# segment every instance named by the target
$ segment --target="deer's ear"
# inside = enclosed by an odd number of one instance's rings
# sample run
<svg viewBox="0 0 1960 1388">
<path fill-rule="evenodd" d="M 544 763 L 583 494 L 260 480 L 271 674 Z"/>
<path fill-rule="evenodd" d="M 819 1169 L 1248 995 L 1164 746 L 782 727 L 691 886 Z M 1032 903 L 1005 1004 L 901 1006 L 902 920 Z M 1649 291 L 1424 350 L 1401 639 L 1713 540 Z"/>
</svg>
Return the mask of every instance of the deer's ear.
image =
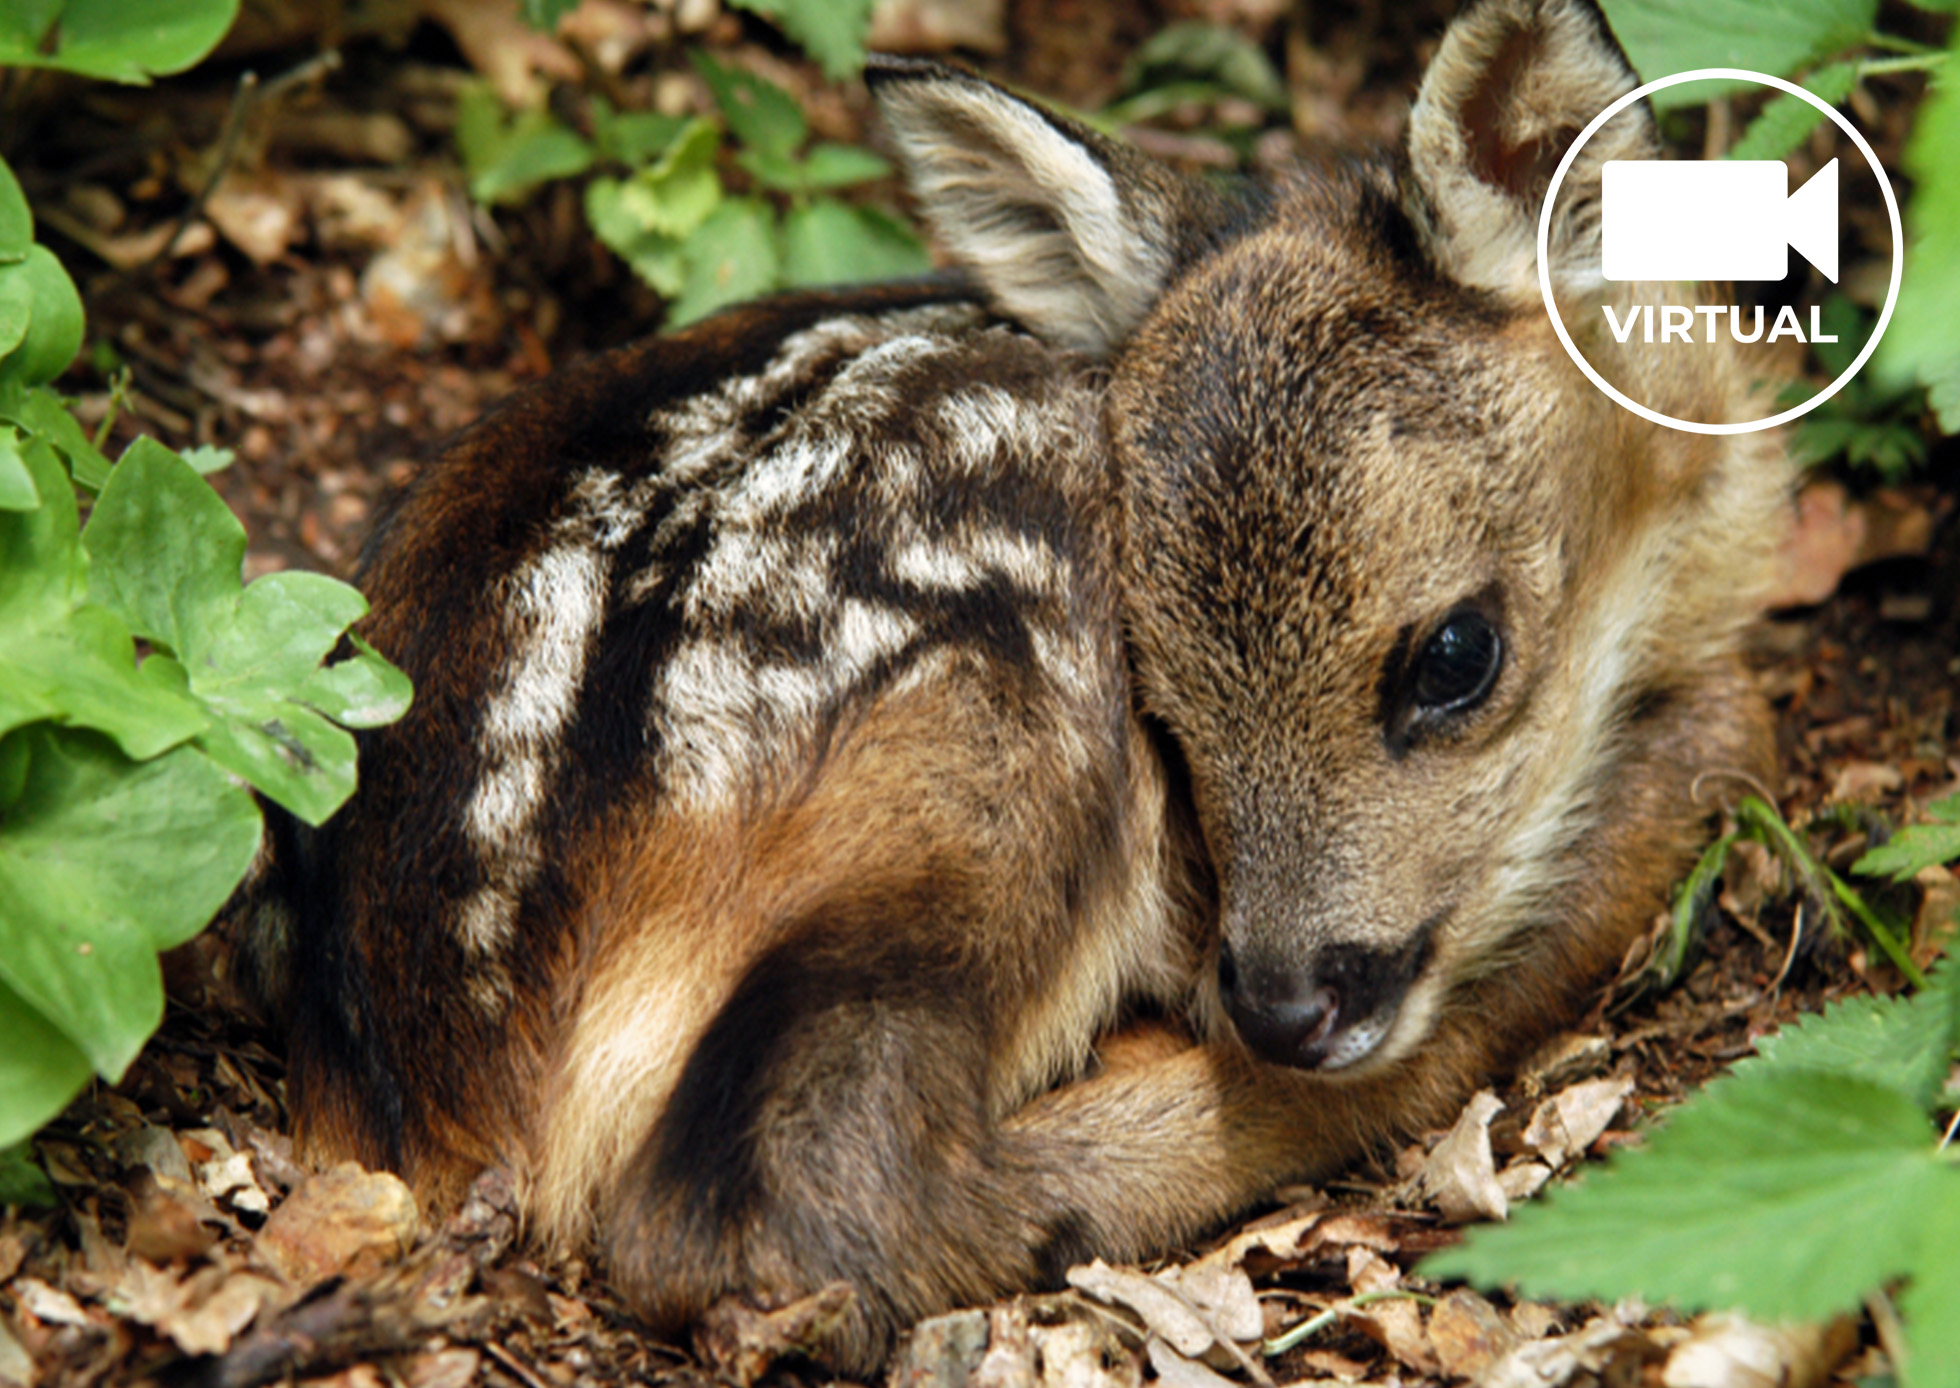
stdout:
<svg viewBox="0 0 1960 1388">
<path fill-rule="evenodd" d="M 910 186 L 939 240 L 976 278 L 999 310 L 1057 344 L 1105 354 L 1132 332 L 1154 303 L 1191 243 L 1202 240 L 1218 216 L 1217 200 L 1202 186 L 1155 164 L 1130 148 L 1011 95 L 981 78 L 933 63 L 874 56 L 865 73 L 899 153 Z"/>
<path fill-rule="evenodd" d="M 1636 77 L 1598 10 L 1585 0 L 1478 0 L 1450 26 L 1425 76 L 1409 122 L 1411 184 L 1403 198 L 1440 270 L 1460 282 L 1522 303 L 1538 295 L 1536 241 L 1539 212 L 1553 173 L 1579 132 L 1613 101 L 1637 85 Z M 1590 138 L 1562 184 L 1547 249 L 1554 281 L 1563 288 L 1580 289 L 1600 281 L 1600 180 L 1608 160 L 1657 158 L 1660 150 L 1650 110 L 1637 101 Z"/>
</svg>

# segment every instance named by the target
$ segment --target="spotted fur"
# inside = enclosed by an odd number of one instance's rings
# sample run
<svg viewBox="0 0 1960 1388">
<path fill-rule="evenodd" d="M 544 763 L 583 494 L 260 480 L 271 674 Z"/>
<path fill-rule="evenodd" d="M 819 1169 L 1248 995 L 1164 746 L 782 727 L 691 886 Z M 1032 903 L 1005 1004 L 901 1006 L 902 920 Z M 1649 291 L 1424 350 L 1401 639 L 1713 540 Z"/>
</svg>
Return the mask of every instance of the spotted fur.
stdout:
<svg viewBox="0 0 1960 1388">
<path fill-rule="evenodd" d="M 554 1246 L 593 1249 L 641 1313 L 674 1328 L 730 1293 L 776 1304 L 842 1280 L 856 1296 L 823 1353 L 862 1374 L 918 1315 L 1055 1279 L 1074 1259 L 1158 1254 L 1289 1180 L 1322 1176 L 1388 1136 L 1446 1118 L 1471 1089 L 1569 1016 L 1655 912 L 1707 813 L 1697 777 L 1761 764 L 1764 711 L 1736 651 L 1760 590 L 1785 479 L 1770 444 L 1668 433 L 1618 410 L 1582 379 L 1537 308 L 1528 229 L 1562 142 L 1633 79 L 1597 15 L 1574 0 L 1481 0 L 1446 35 L 1400 147 L 1225 190 L 1190 181 L 968 75 L 885 59 L 870 74 L 913 186 L 971 277 L 773 300 L 595 360 L 510 401 L 423 472 L 367 558 L 368 636 L 417 680 L 404 722 L 364 736 L 360 795 L 318 835 L 277 818 L 245 902 L 249 963 L 290 1036 L 293 1103 L 306 1150 L 395 1167 L 440 1205 L 492 1161 L 520 1171 L 535 1232 Z M 1702 346 L 1679 355 L 1585 339 L 1600 367 L 1681 413 L 1728 418 L 1752 408 L 1754 365 Z M 1411 702 L 1438 630 L 1466 611 L 1499 636 L 1501 657 L 1474 706 L 1435 716 Z M 1578 165 L 1552 240 L 1561 294 L 1596 297 L 1596 161 Z M 1188 1038 L 1097 1065 L 1097 1039 L 1146 1012 Z M 1635 110 L 1613 148 L 1650 148 L 1651 120 Z"/>
</svg>

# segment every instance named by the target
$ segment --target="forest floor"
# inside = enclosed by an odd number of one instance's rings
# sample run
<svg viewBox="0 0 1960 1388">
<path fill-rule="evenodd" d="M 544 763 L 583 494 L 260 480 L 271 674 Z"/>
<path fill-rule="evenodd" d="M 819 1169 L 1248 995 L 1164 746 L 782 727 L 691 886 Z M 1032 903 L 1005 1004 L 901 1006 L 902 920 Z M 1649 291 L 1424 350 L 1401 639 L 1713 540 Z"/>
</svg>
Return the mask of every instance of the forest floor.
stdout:
<svg viewBox="0 0 1960 1388">
<path fill-rule="evenodd" d="M 118 446 L 136 433 L 236 449 L 237 463 L 213 479 L 249 529 L 248 577 L 295 565 L 349 577 L 373 514 L 441 440 L 523 381 L 658 325 L 660 301 L 590 237 L 570 184 L 492 216 L 467 202 L 453 143 L 456 92 L 472 71 L 554 73 L 518 31 L 432 0 L 400 7 L 394 37 L 338 29 L 356 9 L 295 3 L 189 75 L 148 89 L 64 88 L 27 94 L 9 158 L 87 302 L 92 349 L 63 385 Z M 815 1307 L 766 1315 L 731 1307 L 685 1346 L 651 1338 L 584 1263 L 546 1260 L 522 1240 L 507 1182 L 492 1175 L 451 1222 L 426 1228 L 389 1180 L 354 1169 L 310 1174 L 292 1161 L 277 1044 L 240 1014 L 227 991 L 223 936 L 214 932 L 166 959 L 169 1018 L 123 1083 L 86 1094 L 36 1144 L 61 1205 L 0 1218 L 0 1382 L 544 1386 L 658 1380 L 825 1381 L 793 1352 Z M 1183 1342 L 1125 1269 L 928 1324 L 891 1370 L 906 1385 L 1134 1384 L 1151 1375 L 1182 1388 L 1298 1380 L 1462 1384 L 1527 1342 L 1557 1340 L 1568 1352 L 1559 1382 L 1649 1382 L 1681 1343 L 1734 1331 L 1643 1308 L 1540 1304 L 1435 1287 L 1411 1269 L 1499 1184 L 1513 1200 L 1575 1162 L 1608 1152 L 1789 1020 L 1847 994 L 1900 988 L 1891 966 L 1826 928 L 1765 854 L 1733 859 L 1694 966 L 1668 991 L 1645 991 L 1637 956 L 1584 1020 L 1499 1091 L 1496 1119 L 1429 1136 L 1316 1190 L 1301 1190 L 1172 1262 L 1213 1343 Z M 1844 580 L 1827 600 L 1779 612 L 1758 637 L 1758 665 L 1779 717 L 1780 779 L 1766 789 L 1823 860 L 1838 866 L 1960 782 L 1960 546 L 1954 543 L 1960 460 L 1949 440 L 1907 484 L 1886 489 L 1855 473 L 1814 490 L 1795 566 Z M 1012 0 L 996 18 L 986 70 L 1084 110 L 1107 103 L 1134 48 L 1175 19 L 1223 19 L 1282 55 L 1293 108 L 1251 142 L 1258 159 L 1281 157 L 1294 140 L 1392 137 L 1448 6 L 1331 8 L 1312 22 L 1264 0 Z M 858 140 L 868 120 L 863 90 L 830 87 L 756 21 L 685 0 L 674 8 L 591 5 L 617 27 L 578 52 L 620 52 L 613 87 L 667 83 L 664 99 L 706 106 L 677 51 L 704 44 L 797 90 L 826 139 Z M 1784 1345 L 1785 1356 L 1848 1384 L 1882 1364 L 1881 1329 L 1862 1319 Z M 1926 964 L 1951 934 L 1960 888 L 1937 868 L 1888 897 Z M 242 125 L 204 217 L 176 226 L 209 172 L 247 67 L 273 79 Z M 1200 167 L 1237 158 L 1199 111 L 1141 138 Z M 1333 1308 L 1322 1330 L 1266 1361 L 1244 1347 Z M 1876 112 L 1880 151 L 1893 160 L 1912 105 L 1909 91 Z M 337 38 L 338 67 L 314 61 Z"/>
</svg>

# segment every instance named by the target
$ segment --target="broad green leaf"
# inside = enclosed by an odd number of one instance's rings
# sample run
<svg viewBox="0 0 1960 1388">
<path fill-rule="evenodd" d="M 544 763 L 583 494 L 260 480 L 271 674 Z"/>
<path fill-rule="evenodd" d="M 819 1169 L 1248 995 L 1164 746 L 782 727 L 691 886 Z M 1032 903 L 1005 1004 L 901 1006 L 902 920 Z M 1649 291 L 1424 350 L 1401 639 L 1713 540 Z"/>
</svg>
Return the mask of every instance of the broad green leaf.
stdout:
<svg viewBox="0 0 1960 1388">
<path fill-rule="evenodd" d="M 1143 45 L 1130 60 L 1125 75 L 1125 89 L 1131 93 L 1196 81 L 1209 90 L 1208 95 L 1227 94 L 1247 99 L 1268 110 L 1285 110 L 1289 104 L 1285 84 L 1260 46 L 1228 26 L 1187 21 L 1168 26 Z"/>
<path fill-rule="evenodd" d="M 404 715 L 412 699 L 412 686 L 406 674 L 378 654 L 365 640 L 349 633 L 357 655 L 317 669 L 300 686 L 299 699 L 338 724 L 351 728 L 369 728 L 391 723 Z"/>
<path fill-rule="evenodd" d="M 34 1159 L 31 1147 L 24 1141 L 0 1149 L 0 1206 L 10 1205 L 35 1208 L 54 1208 L 58 1203 L 52 1184 Z M 7 1101 L 0 1096 L 0 1113 L 4 1113 Z M 4 1094 L 5 1080 L 0 1077 L 0 1094 Z"/>
<path fill-rule="evenodd" d="M 600 152 L 604 157 L 636 168 L 650 162 L 668 149 L 689 124 L 687 118 L 645 111 L 614 112 L 595 98 L 594 103 L 599 112 L 595 120 L 595 135 Z"/>
<path fill-rule="evenodd" d="M 1907 251 L 1899 301 L 1876 360 L 1883 373 L 1899 378 L 1915 378 L 1936 388 L 1934 404 L 1943 429 L 1953 433 L 1960 425 L 1960 74 L 1953 73 L 1960 57 L 1960 24 L 1953 26 L 1946 79 L 1935 83 L 1920 109 L 1902 161 L 1914 180 L 1914 192 L 1906 211 Z"/>
<path fill-rule="evenodd" d="M 889 163 L 873 152 L 846 145 L 819 143 L 802 159 L 764 154 L 754 150 L 743 150 L 737 157 L 737 163 L 765 186 L 788 192 L 810 192 L 852 185 L 883 177 L 892 172 Z"/>
<path fill-rule="evenodd" d="M 827 78 L 838 81 L 855 75 L 863 66 L 866 41 L 875 0 L 731 0 L 738 7 L 768 17 L 820 64 Z"/>
<path fill-rule="evenodd" d="M 1934 823 L 1906 827 L 1896 832 L 1888 842 L 1865 853 L 1852 866 L 1853 873 L 1865 876 L 1890 876 L 1896 881 L 1907 881 L 1925 867 L 1945 864 L 1960 859 L 1960 794 L 1934 803 L 1927 808 Z"/>
<path fill-rule="evenodd" d="M 1738 1064 L 1735 1072 L 1742 1075 L 1766 1068 L 1780 1072 L 1800 1069 L 1824 1072 L 1861 1079 L 1902 1093 L 1922 1108 L 1931 1104 L 1947 1073 L 1949 1045 L 1956 1025 L 1953 992 L 1941 982 L 1909 998 L 1860 996 L 1845 999 L 1757 1042 L 1758 1057 Z"/>
<path fill-rule="evenodd" d="M 22 337 L 0 363 L 0 382 L 39 387 L 63 373 L 80 349 L 83 333 L 83 309 L 77 290 L 58 260 L 43 246 L 33 245 L 20 262 L 0 266 L 0 297 L 26 305 L 27 320 Z"/>
<path fill-rule="evenodd" d="M 1603 8 L 1614 32 L 1644 82 L 1679 72 L 1706 67 L 1733 67 L 1784 76 L 1860 43 L 1873 26 L 1878 0 L 1814 0 L 1796 5 L 1784 0 L 1603 0 Z M 1698 83 L 1661 90 L 1652 97 L 1656 110 L 1695 104 L 1719 92 L 1717 83 Z M 1735 89 L 1738 84 L 1721 82 L 1719 89 Z"/>
<path fill-rule="evenodd" d="M 689 237 L 684 248 L 685 279 L 680 296 L 669 307 L 668 326 L 680 326 L 696 320 L 724 306 L 756 296 L 777 284 L 778 258 L 773 211 L 757 198 L 735 198 L 727 200 Z"/>
<path fill-rule="evenodd" d="M 1768 101 L 1727 155 L 1728 159 L 1761 160 L 1781 159 L 1803 142 L 1825 117 L 1817 108 L 1789 93 L 1779 93 Z M 1834 107 L 1847 99 L 1859 80 L 1860 66 L 1854 62 L 1837 62 L 1819 68 L 1804 79 L 1802 85 Z"/>
<path fill-rule="evenodd" d="M 1901 1381 L 1909 1388 L 1941 1388 L 1960 1383 L 1960 1274 L 1960 1212 L 1960 1193 L 1948 1191 L 1945 1198 L 1926 1209 L 1920 1239 L 1920 1255 L 1910 1269 L 1911 1279 L 1897 1301 L 1906 1323 L 1909 1360 Z"/>
<path fill-rule="evenodd" d="M 0 983 L 0 1144 L 21 1143 L 67 1106 L 93 1072 L 87 1056 L 9 988 Z"/>
<path fill-rule="evenodd" d="M 458 102 L 457 140 L 470 174 L 471 197 L 484 204 L 515 204 L 542 183 L 583 173 L 594 162 L 593 148 L 541 106 L 509 114 L 487 84 L 474 84 L 465 90 Z"/>
<path fill-rule="evenodd" d="M 12 263 L 24 258 L 33 241 L 33 226 L 30 208 L 14 174 L 4 159 L 0 159 L 0 264 Z M 26 0 L 16 0 L 17 5 Z"/>
<path fill-rule="evenodd" d="M 21 260 L 0 264 L 0 360 L 13 353 L 25 338 L 33 316 L 35 294 L 33 282 L 29 276 L 20 273 L 25 258 L 24 253 Z"/>
<path fill-rule="evenodd" d="M 82 429 L 59 396 L 44 386 L 23 390 L 0 379 L 0 422 L 14 424 L 30 437 L 40 437 L 63 458 L 75 483 L 95 492 L 105 484 L 112 466 Z"/>
<path fill-rule="evenodd" d="M 315 709 L 306 690 L 347 626 L 367 610 L 358 592 L 323 575 L 275 573 L 241 589 L 239 575 L 245 544 L 244 530 L 205 481 L 166 448 L 131 446 L 101 495 L 82 540 L 91 558 L 90 593 L 140 634 L 166 648 L 175 659 L 152 655 L 142 672 L 146 686 L 191 697 L 215 718 L 195 743 L 212 758 L 311 824 L 321 823 L 352 793 L 355 783 L 354 740 Z M 332 703 L 340 693 L 330 681 L 318 696 Z M 374 720 L 385 721 L 380 703 L 365 707 Z M 371 670 L 370 679 L 391 688 L 383 677 Z M 379 661 L 370 650 L 357 659 Z"/>
<path fill-rule="evenodd" d="M 83 1051 L 98 1074 L 117 1080 L 162 1017 L 163 994 L 156 954 L 189 938 L 206 924 L 242 878 L 260 841 L 260 814 L 250 795 L 194 749 L 180 746 L 148 762 L 133 762 L 95 733 L 35 727 L 15 734 L 27 741 L 29 759 L 25 787 L 0 824 L 0 981 Z"/>
<path fill-rule="evenodd" d="M 71 0 L 56 7 L 42 0 L 31 0 L 32 19 L 28 23 L 0 24 L 0 66 L 46 67 L 133 84 L 147 84 L 151 76 L 182 72 L 207 55 L 227 33 L 239 7 L 237 0 Z M 55 9 L 52 51 L 43 51 L 50 26 L 42 21 Z M 42 33 L 30 39 L 27 34 L 38 24 Z"/>
<path fill-rule="evenodd" d="M 667 299 L 680 294 L 684 278 L 681 238 L 647 228 L 634 212 L 625 194 L 626 185 L 618 179 L 599 177 L 588 183 L 584 198 L 587 221 L 600 241 L 623 258 L 639 277 Z"/>
<path fill-rule="evenodd" d="M 21 453 L 21 437 L 10 427 L 0 426 L 0 510 L 22 511 L 36 508 L 40 499 L 34 480 Z"/>
<path fill-rule="evenodd" d="M 0 736 L 27 724 L 45 721 L 96 728 L 112 736 L 132 758 L 151 757 L 198 734 L 210 721 L 196 704 L 170 692 L 149 690 L 140 679 L 130 630 L 110 612 L 87 603 L 86 562 L 77 538 L 78 516 L 73 492 L 47 445 L 34 440 L 19 455 L 43 502 L 32 510 L 0 511 L 0 650 Z"/>
<path fill-rule="evenodd" d="M 704 49 L 696 48 L 691 55 L 696 68 L 708 86 L 732 133 L 747 147 L 766 156 L 786 158 L 801 146 L 808 134 L 808 124 L 795 99 L 779 87 L 753 73 L 719 63 Z"/>
<path fill-rule="evenodd" d="M 925 272 L 931 261 L 919 239 L 896 220 L 874 210 L 848 205 L 833 199 L 818 198 L 790 213 L 784 227 L 783 283 L 796 286 L 880 280 Z"/>
<path fill-rule="evenodd" d="M 1424 1261 L 1424 1275 L 1516 1284 L 1526 1295 L 1612 1300 L 1631 1295 L 1690 1307 L 1733 1306 L 1768 1320 L 1819 1319 L 1856 1305 L 1860 1297 L 1912 1265 L 1925 1210 L 1933 1201 L 1960 1198 L 1960 1174 L 1934 1157 L 1933 1133 L 1923 1110 L 1897 1091 L 1843 1076 L 1765 1068 L 1718 1080 L 1684 1106 L 1644 1149 L 1626 1153 L 1579 1184 L 1521 1210 L 1507 1226 L 1474 1229 L 1464 1244 Z"/>
</svg>

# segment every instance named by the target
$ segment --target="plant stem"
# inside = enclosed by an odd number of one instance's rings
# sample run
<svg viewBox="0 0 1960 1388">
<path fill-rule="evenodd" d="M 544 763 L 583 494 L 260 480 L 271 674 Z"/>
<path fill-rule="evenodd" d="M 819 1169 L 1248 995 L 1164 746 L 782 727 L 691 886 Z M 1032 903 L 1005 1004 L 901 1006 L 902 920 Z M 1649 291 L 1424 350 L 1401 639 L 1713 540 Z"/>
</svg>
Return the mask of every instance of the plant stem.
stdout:
<svg viewBox="0 0 1960 1388">
<path fill-rule="evenodd" d="M 1360 1294 L 1334 1305 L 1265 1342 L 1261 1349 L 1263 1356 L 1273 1357 L 1283 1354 L 1356 1309 L 1374 1303 L 1392 1300 L 1413 1300 L 1422 1305 L 1435 1306 L 1435 1298 L 1401 1288 Z"/>
<path fill-rule="evenodd" d="M 1878 31 L 1872 31 L 1866 35 L 1865 42 L 1867 46 L 1889 52 L 1912 54 L 1924 54 L 1940 52 L 1936 47 L 1912 40 Z"/>
<path fill-rule="evenodd" d="M 1945 65 L 1948 55 L 1942 51 L 1916 55 L 1882 59 L 1865 60 L 1859 64 L 1859 76 L 1910 71 L 1937 71 Z"/>
<path fill-rule="evenodd" d="M 1903 976 L 1917 989 L 1926 987 L 1926 979 L 1900 943 L 1871 910 L 1860 895 L 1826 867 L 1825 872 L 1832 889 L 1840 901 L 1860 922 Z"/>
</svg>

